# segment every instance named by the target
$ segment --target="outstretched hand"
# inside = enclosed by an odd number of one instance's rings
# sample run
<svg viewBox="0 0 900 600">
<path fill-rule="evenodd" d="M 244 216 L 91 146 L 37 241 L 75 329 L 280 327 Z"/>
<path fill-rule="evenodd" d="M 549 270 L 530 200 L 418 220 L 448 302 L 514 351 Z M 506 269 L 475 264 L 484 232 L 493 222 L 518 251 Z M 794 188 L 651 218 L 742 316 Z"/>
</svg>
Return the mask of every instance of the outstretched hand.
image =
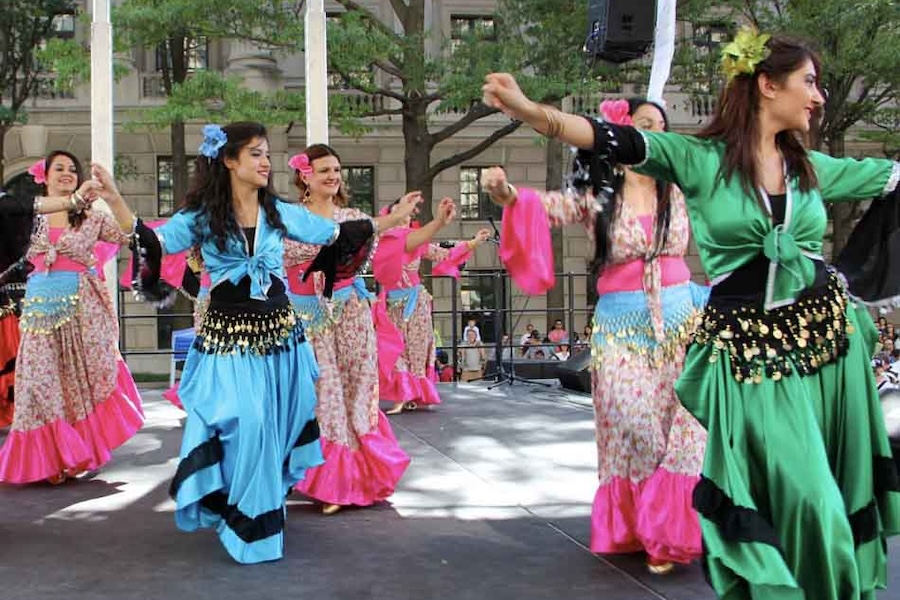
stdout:
<svg viewBox="0 0 900 600">
<path fill-rule="evenodd" d="M 513 76 L 507 73 L 491 73 L 486 75 L 483 87 L 483 103 L 491 107 L 498 109 L 508 116 L 513 119 L 522 120 L 534 103 L 526 97 Z"/>
<path fill-rule="evenodd" d="M 496 203 L 503 204 L 507 204 L 511 202 L 515 199 L 515 190 L 508 182 L 505 171 L 500 167 L 492 167 L 485 172 L 482 177 L 482 187 L 491 197 Z"/>
</svg>

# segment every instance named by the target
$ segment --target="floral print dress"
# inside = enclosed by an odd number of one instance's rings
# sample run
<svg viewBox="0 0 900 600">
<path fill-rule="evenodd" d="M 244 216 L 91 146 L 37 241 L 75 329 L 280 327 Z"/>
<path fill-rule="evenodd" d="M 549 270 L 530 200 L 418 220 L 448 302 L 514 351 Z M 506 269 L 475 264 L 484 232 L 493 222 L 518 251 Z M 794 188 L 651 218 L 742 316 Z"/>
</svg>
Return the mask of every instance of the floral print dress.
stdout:
<svg viewBox="0 0 900 600">
<path fill-rule="evenodd" d="M 324 277 L 321 272 L 314 273 L 305 283 L 301 281 L 302 273 L 320 251 L 321 246 L 285 241 L 285 262 L 291 299 L 313 347 L 319 368 L 319 376 L 316 383 L 317 401 L 316 417 L 319 423 L 325 464 L 311 469 L 295 489 L 314 499 L 330 504 L 367 506 L 384 500 L 392 494 L 410 461 L 409 456 L 400 448 L 387 418 L 378 408 L 379 393 L 376 345 L 369 294 L 361 278 L 337 282 L 331 299 L 323 297 Z M 368 218 L 354 208 L 336 208 L 334 218 L 338 222 Z"/>
<path fill-rule="evenodd" d="M 118 350 L 118 324 L 111 297 L 96 271 L 95 246 L 99 240 L 122 245 L 130 241 L 112 218 L 93 210 L 78 228 L 51 228 L 46 218 L 40 215 L 26 258 L 37 267 L 28 279 L 20 324 L 22 337 L 16 372 L 16 410 L 11 430 L 0 452 L 0 481 L 24 483 L 100 467 L 111 459 L 110 452 L 133 436 L 143 423 L 141 400 L 131 375 Z"/>
<path fill-rule="evenodd" d="M 594 314 L 591 344 L 592 398 L 594 403 L 599 485 L 592 508 L 591 550 L 603 553 L 644 551 L 655 561 L 689 562 L 702 554 L 699 522 L 690 501 L 702 467 L 706 432 L 678 401 L 673 388 L 684 364 L 685 350 L 709 291 L 686 280 L 672 281 L 671 273 L 689 273 L 682 259 L 688 249 L 689 223 L 683 198 L 677 191 L 672 195 L 669 227 L 665 246 L 653 256 L 656 215 L 636 215 L 627 203 L 621 203 L 611 231 L 609 258 L 597 286 L 600 295 Z M 582 222 L 592 238 L 596 205 L 589 196 L 578 197 L 558 192 L 538 193 L 553 226 Z"/>
</svg>

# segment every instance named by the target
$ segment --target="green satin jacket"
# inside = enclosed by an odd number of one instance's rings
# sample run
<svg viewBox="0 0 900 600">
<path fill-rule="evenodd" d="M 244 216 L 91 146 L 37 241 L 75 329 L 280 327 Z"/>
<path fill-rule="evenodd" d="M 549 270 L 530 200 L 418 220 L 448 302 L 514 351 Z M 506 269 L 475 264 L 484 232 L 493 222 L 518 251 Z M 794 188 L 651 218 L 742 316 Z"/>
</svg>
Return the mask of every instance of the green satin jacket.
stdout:
<svg viewBox="0 0 900 600">
<path fill-rule="evenodd" d="M 824 202 L 866 200 L 893 190 L 900 177 L 900 164 L 887 159 L 869 158 L 860 160 L 849 158 L 837 159 L 818 152 L 809 152 L 809 157 L 818 178 L 818 188 L 802 193 L 795 178 L 786 181 L 787 197 L 784 224 L 773 226 L 771 218 L 760 206 L 757 199 L 744 191 L 737 174 L 726 181 L 719 175 L 725 148 L 722 142 L 678 134 L 641 131 L 646 145 L 646 160 L 633 168 L 638 172 L 676 184 L 684 193 L 694 238 L 703 267 L 713 284 L 763 252 L 771 262 L 766 289 L 765 310 L 792 304 L 801 291 L 814 281 L 815 269 L 812 259 L 821 257 L 827 218 Z"/>
</svg>

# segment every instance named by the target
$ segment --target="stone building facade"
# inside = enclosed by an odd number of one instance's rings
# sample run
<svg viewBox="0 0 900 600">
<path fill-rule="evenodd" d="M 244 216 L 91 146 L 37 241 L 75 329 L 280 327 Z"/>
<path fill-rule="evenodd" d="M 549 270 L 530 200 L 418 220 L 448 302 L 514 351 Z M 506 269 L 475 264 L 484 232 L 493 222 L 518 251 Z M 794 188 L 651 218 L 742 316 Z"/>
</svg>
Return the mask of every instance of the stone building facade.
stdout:
<svg viewBox="0 0 900 600">
<path fill-rule="evenodd" d="M 115 144 L 122 193 L 139 216 L 149 220 L 169 214 L 177 200 L 171 197 L 169 131 L 149 131 L 134 127 L 143 110 L 164 103 L 154 49 L 136 48 L 122 58 L 132 69 L 115 86 Z M 537 135 L 523 127 L 474 158 L 439 175 L 434 186 L 434 201 L 446 195 L 458 201 L 463 218 L 440 233 L 443 239 L 465 239 L 487 224 L 489 205 L 476 192 L 481 169 L 495 165 L 506 166 L 510 180 L 520 186 L 545 187 L 546 152 Z M 57 95 L 48 88 L 28 106 L 28 125 L 14 128 L 6 135 L 6 185 L 14 184 L 37 159 L 52 149 L 65 149 L 88 161 L 90 152 L 90 87 L 84 85 L 68 95 Z M 405 192 L 404 149 L 399 120 L 381 116 L 372 121 L 373 131 L 357 139 L 332 130 L 330 143 L 340 154 L 357 203 L 366 210 L 376 210 Z M 253 89 L 303 89 L 303 56 L 277 56 L 241 42 L 213 41 L 192 58 L 197 66 L 240 75 Z M 122 345 L 135 372 L 167 371 L 170 329 L 191 326 L 189 317 L 159 317 L 155 309 L 134 302 L 124 293 L 120 311 L 127 316 L 122 323 Z M 500 305 L 494 273 L 500 272 L 495 247 L 487 244 L 470 260 L 457 289 L 455 306 L 462 311 L 455 330 L 461 335 L 464 317 L 474 314 L 490 330 L 491 311 Z M 564 304 L 578 310 L 565 320 L 579 332 L 588 320 L 591 297 L 585 271 L 593 249 L 580 225 L 561 230 L 562 260 L 556 271 L 576 274 L 562 279 Z M 434 29 L 450 39 L 456 29 L 492 17 L 493 0 L 433 0 L 428 17 Z M 269 128 L 276 190 L 287 197 L 297 193 L 291 185 L 287 157 L 305 147 L 304 129 L 295 125 L 289 132 L 283 127 Z M 666 95 L 673 129 L 690 133 L 703 123 L 712 108 L 709 99 L 691 98 L 671 88 Z M 480 120 L 440 145 L 432 163 L 472 146 L 508 121 L 500 115 Z M 515 315 L 527 308 L 514 331 L 518 336 L 528 322 L 544 333 L 552 319 L 559 315 L 543 296 L 527 299 L 512 289 L 512 308 Z M 433 282 L 436 328 L 448 346 L 454 330 L 448 311 L 454 306 L 451 280 L 443 279 Z M 200 145 L 202 123 L 188 123 L 186 146 L 189 154 Z M 570 98 L 564 108 L 594 111 L 599 102 L 597 97 Z M 383 15 L 391 14 L 389 0 L 369 0 L 364 3 Z M 456 119 L 457 115 L 433 115 L 433 130 Z M 701 281 L 703 277 L 695 256 L 690 257 L 692 268 Z M 174 310 L 189 313 L 190 305 L 181 300 Z M 85 36 L 76 20 L 74 35 Z"/>
</svg>

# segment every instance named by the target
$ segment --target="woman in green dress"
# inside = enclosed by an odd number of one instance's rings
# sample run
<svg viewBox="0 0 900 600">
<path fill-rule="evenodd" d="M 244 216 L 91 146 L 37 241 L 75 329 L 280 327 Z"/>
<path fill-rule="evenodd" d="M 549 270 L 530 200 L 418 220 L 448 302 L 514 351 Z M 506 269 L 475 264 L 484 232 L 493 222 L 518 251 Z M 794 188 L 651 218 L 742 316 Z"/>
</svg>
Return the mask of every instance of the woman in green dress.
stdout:
<svg viewBox="0 0 900 600">
<path fill-rule="evenodd" d="M 694 505 L 700 514 L 708 579 L 721 599 L 875 600 L 875 589 L 886 586 L 886 537 L 900 533 L 900 490 L 869 361 L 877 332 L 863 306 L 849 296 L 840 276 L 824 263 L 820 254 L 827 221 L 824 202 L 862 200 L 889 193 L 881 202 L 897 202 L 898 163 L 880 159 L 838 159 L 804 149 L 799 139 L 809 128 L 813 114 L 824 102 L 818 87 L 819 58 L 801 42 L 744 31 L 727 47 L 723 63 L 728 79 L 710 124 L 696 136 L 644 131 L 566 113 L 529 101 L 509 74 L 487 75 L 484 101 L 540 131 L 582 149 L 583 174 L 598 194 L 606 186 L 599 163 L 633 164 L 638 172 L 675 183 L 684 193 L 700 258 L 713 286 L 710 300 L 675 389 L 681 401 L 709 431 L 702 478 L 694 493 Z M 515 188 L 509 187 L 506 201 L 515 201 Z"/>
</svg>

